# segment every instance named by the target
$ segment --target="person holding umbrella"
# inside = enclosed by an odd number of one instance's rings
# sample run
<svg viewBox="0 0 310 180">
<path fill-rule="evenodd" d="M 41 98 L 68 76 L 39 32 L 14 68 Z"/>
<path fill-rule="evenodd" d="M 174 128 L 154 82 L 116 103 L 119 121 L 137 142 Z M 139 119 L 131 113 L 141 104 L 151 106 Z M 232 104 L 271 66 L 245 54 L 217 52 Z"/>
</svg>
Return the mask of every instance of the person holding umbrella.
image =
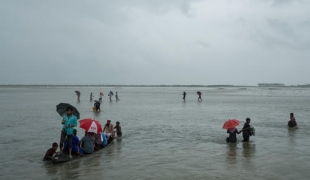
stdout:
<svg viewBox="0 0 310 180">
<path fill-rule="evenodd" d="M 240 124 L 239 120 L 235 119 L 230 119 L 224 123 L 223 128 L 223 129 L 227 129 L 227 133 L 229 134 L 229 137 L 226 138 L 226 142 L 235 143 L 237 142 L 237 139 L 236 134 L 240 134 L 242 132 L 240 131 L 239 133 L 236 127 L 237 126 Z"/>
<path fill-rule="evenodd" d="M 60 153 L 62 153 L 63 149 L 64 141 L 67 136 L 67 140 L 69 147 L 69 154 L 70 158 L 72 158 L 71 154 L 72 150 L 72 146 L 73 132 L 73 127 L 76 127 L 77 125 L 77 118 L 72 112 L 72 108 L 73 107 L 69 106 L 66 108 L 66 112 L 63 116 L 63 119 L 61 123 L 63 124 L 62 131 L 61 129 L 60 146 Z"/>
</svg>

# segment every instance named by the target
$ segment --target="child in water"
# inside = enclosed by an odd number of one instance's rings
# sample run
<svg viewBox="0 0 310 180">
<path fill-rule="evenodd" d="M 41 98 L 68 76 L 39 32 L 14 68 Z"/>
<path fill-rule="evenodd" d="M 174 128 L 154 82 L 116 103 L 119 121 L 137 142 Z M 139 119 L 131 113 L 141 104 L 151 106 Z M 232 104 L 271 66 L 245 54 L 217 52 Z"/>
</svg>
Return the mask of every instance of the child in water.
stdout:
<svg viewBox="0 0 310 180">
<path fill-rule="evenodd" d="M 115 127 L 113 128 L 117 130 L 115 131 L 117 135 L 117 137 L 121 137 L 122 135 L 120 123 L 121 122 L 117 121 Z"/>
<path fill-rule="evenodd" d="M 290 113 L 290 121 L 288 121 L 288 127 L 291 128 L 298 128 L 297 125 L 297 123 L 295 117 L 294 118 L 294 113 Z"/>
<path fill-rule="evenodd" d="M 53 157 L 54 156 L 56 155 L 56 151 L 58 147 L 58 145 L 55 141 L 52 145 L 52 148 L 48 149 L 44 157 L 43 156 L 43 161 L 51 160 Z"/>
</svg>

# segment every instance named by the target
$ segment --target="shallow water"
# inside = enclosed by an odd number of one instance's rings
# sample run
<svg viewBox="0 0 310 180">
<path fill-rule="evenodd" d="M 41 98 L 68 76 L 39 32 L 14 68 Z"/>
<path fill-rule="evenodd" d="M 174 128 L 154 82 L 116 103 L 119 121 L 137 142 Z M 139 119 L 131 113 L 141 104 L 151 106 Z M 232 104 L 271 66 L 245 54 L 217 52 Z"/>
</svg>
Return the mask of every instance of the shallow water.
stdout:
<svg viewBox="0 0 310 180">
<path fill-rule="evenodd" d="M 267 88 L 250 87 L 244 90 L 237 88 L 189 88 L 163 87 L 153 88 L 147 87 L 101 88 L 97 87 L 55 88 L 2 88 L 0 90 L 1 127 L 0 152 L 1 163 L 0 172 L 0 179 L 93 179 L 97 178 L 112 179 L 220 179 L 228 178 L 241 179 L 307 179 L 309 174 L 310 162 L 309 150 L 310 146 L 309 135 L 309 121 L 310 89 L 304 88 L 283 88 L 271 90 Z M 91 117 L 99 120 L 104 124 L 107 118 L 111 118 L 114 125 L 117 120 L 121 122 L 123 133 L 123 139 L 117 141 L 110 147 L 91 156 L 69 162 L 64 164 L 54 165 L 42 161 L 43 155 L 54 141 L 59 142 L 61 123 L 61 119 L 56 111 L 56 105 L 61 102 L 67 102 L 78 108 L 82 118 Z M 242 143 L 242 134 L 238 135 L 238 144 L 225 144 L 226 131 L 221 128 L 224 121 L 230 118 L 237 118 L 243 123 L 236 128 L 241 129 L 246 117 L 251 117 L 251 124 L 256 128 L 256 136 L 252 136 L 249 143 Z M 98 100 L 100 90 L 105 94 L 101 107 L 104 112 L 96 113 L 91 111 L 93 103 L 89 101 L 89 95 L 92 91 Z M 288 130 L 286 126 L 290 112 L 294 112 L 299 126 L 299 130 Z M 120 101 L 109 102 L 107 94 L 110 90 L 119 92 Z M 76 102 L 75 90 L 81 91 L 81 103 Z M 197 102 L 197 90 L 202 92 L 203 102 Z M 185 90 L 187 93 L 186 102 L 183 102 L 181 93 Z M 83 130 L 77 127 L 79 139 L 83 134 Z"/>
</svg>

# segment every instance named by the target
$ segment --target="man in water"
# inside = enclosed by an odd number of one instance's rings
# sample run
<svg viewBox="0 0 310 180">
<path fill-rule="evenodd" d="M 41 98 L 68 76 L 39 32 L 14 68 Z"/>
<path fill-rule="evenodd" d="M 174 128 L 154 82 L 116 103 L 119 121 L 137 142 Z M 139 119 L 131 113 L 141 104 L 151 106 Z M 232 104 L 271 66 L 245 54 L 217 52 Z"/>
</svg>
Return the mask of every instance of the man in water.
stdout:
<svg viewBox="0 0 310 180">
<path fill-rule="evenodd" d="M 100 108 L 100 102 L 98 101 L 97 100 L 94 104 L 94 105 L 96 112 L 100 112 L 101 111 Z"/>
<path fill-rule="evenodd" d="M 118 96 L 118 92 L 116 92 L 115 98 L 116 96 L 116 101 L 120 100 L 119 99 Z"/>
<path fill-rule="evenodd" d="M 78 94 L 77 97 L 77 102 L 80 102 L 80 94 Z"/>
<path fill-rule="evenodd" d="M 243 141 L 241 142 L 248 142 L 250 137 L 250 120 L 251 122 L 250 118 L 246 118 L 246 122 L 243 127 L 241 131 L 239 132 L 243 132 Z"/>
<path fill-rule="evenodd" d="M 100 91 L 99 100 L 100 101 L 102 101 L 102 96 L 103 96 L 105 95 L 101 92 Z"/>
<path fill-rule="evenodd" d="M 183 95 L 183 100 L 185 101 L 186 96 L 186 92 L 184 91 L 182 95 Z"/>
<path fill-rule="evenodd" d="M 91 91 L 90 97 L 90 101 L 94 100 L 93 99 L 93 93 Z"/>
<path fill-rule="evenodd" d="M 297 125 L 297 123 L 295 117 L 294 118 L 294 113 L 290 113 L 290 121 L 288 121 L 288 127 L 291 128 L 298 128 Z"/>
<path fill-rule="evenodd" d="M 202 101 L 201 95 L 203 94 L 199 91 L 197 91 L 197 93 L 199 97 L 198 96 L 198 101 Z"/>
<path fill-rule="evenodd" d="M 71 154 L 72 150 L 72 146 L 73 132 L 73 127 L 76 127 L 77 125 L 77 118 L 76 116 L 72 114 L 72 109 L 69 105 L 66 109 L 66 113 L 63 117 L 62 123 L 63 125 L 61 132 L 60 143 L 60 153 L 62 153 L 64 142 L 64 141 L 67 136 L 67 140 L 69 145 L 69 154 L 70 158 L 72 158 Z"/>
<path fill-rule="evenodd" d="M 105 133 L 107 137 L 108 141 L 110 141 L 114 139 L 114 129 L 110 119 L 107 119 L 107 122 L 104 127 L 103 132 L 105 132 Z"/>
<path fill-rule="evenodd" d="M 112 101 L 111 97 L 113 96 L 113 92 L 111 90 L 108 95 L 109 96 L 109 100 Z"/>
</svg>

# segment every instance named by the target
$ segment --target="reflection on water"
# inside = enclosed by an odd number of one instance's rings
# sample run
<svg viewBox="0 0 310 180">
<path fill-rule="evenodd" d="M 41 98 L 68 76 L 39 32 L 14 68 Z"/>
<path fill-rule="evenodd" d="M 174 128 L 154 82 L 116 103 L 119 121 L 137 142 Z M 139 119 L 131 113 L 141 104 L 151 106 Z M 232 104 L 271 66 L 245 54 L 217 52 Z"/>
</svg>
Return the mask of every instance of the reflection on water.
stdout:
<svg viewBox="0 0 310 180">
<path fill-rule="evenodd" d="M 244 157 L 250 157 L 254 156 L 255 152 L 255 144 L 251 144 L 250 142 L 244 142 L 242 145 L 243 149 L 242 154 Z"/>
<path fill-rule="evenodd" d="M 237 160 L 237 143 L 227 143 L 227 150 L 226 154 L 227 152 L 226 158 L 227 168 L 230 169 L 234 169 L 236 168 Z"/>
<path fill-rule="evenodd" d="M 51 179 L 75 179 L 79 177 L 79 171 L 78 173 L 80 166 L 80 160 L 78 159 L 71 161 L 64 164 L 60 164 L 54 165 L 50 162 L 43 162 L 45 163 L 44 166 L 46 170 L 46 174 L 48 174 Z"/>
</svg>

